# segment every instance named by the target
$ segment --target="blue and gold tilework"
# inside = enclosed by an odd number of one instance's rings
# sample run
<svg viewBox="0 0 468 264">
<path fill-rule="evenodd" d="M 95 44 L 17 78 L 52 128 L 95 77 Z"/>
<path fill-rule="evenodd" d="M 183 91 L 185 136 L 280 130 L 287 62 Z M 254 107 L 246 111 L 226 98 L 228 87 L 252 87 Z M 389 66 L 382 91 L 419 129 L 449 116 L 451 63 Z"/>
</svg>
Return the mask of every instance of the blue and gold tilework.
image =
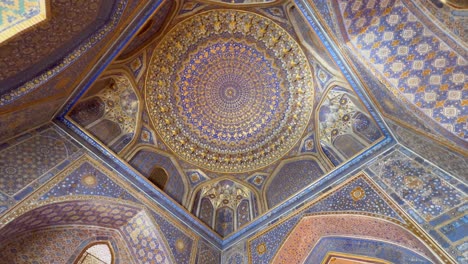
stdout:
<svg viewBox="0 0 468 264">
<path fill-rule="evenodd" d="M 466 236 L 460 237 L 459 233 L 463 234 L 466 227 L 465 215 L 468 208 L 466 200 L 467 188 L 465 184 L 426 161 L 421 157 L 401 146 L 397 146 L 374 161 L 369 166 L 368 173 L 400 207 L 404 210 L 442 247 L 461 263 L 466 261 L 465 257 L 468 250 Z"/>
<path fill-rule="evenodd" d="M 127 74 L 118 73 L 111 76 L 107 76 L 97 83 L 96 87 L 101 89 L 96 95 L 85 99 L 78 103 L 70 113 L 69 117 L 79 124 L 82 128 L 94 136 L 116 153 L 122 151 L 132 140 L 138 128 L 137 122 L 140 111 L 140 104 L 135 85 Z"/>
<path fill-rule="evenodd" d="M 466 182 L 466 173 L 468 170 L 468 162 L 463 154 L 451 151 L 445 146 L 431 140 L 406 128 L 399 126 L 392 122 L 387 122 L 393 130 L 396 137 L 405 147 L 409 148 L 417 153 L 422 157 L 430 161 L 460 180 Z M 457 185 L 457 183 L 453 183 L 451 184 Z"/>
<path fill-rule="evenodd" d="M 59 182 L 40 198 L 40 200 L 47 200 L 47 199 L 73 195 L 90 195 L 103 196 L 134 201 L 136 200 L 125 190 L 110 179 L 101 171 L 88 162 L 84 162 L 60 182 Z"/>
<path fill-rule="evenodd" d="M 455 188 L 444 179 L 435 173 L 431 167 L 422 165 L 417 159 L 412 159 L 400 151 L 396 150 L 389 154 L 380 158 L 369 167 L 378 177 L 402 199 L 412 206 L 424 219 L 430 220 L 442 214 L 448 210 L 461 204 L 465 196 L 461 191 Z"/>
<path fill-rule="evenodd" d="M 198 217 L 206 224 L 211 227 L 220 235 L 225 237 L 237 230 L 252 220 L 257 214 L 256 195 L 248 187 L 243 185 L 238 182 L 232 181 L 228 179 L 223 179 L 215 182 L 209 182 L 202 186 L 200 190 L 196 193 L 192 208 L 192 213 Z"/>
<path fill-rule="evenodd" d="M 142 53 L 135 57 L 129 62 L 128 61 L 127 66 L 131 71 L 135 80 L 137 83 L 142 76 L 145 71 L 146 63 L 146 53 L 142 52 Z"/>
<path fill-rule="evenodd" d="M 140 135 L 138 139 L 138 143 L 143 144 L 147 144 L 157 146 L 157 142 L 155 138 L 154 131 L 145 125 L 142 125 Z"/>
<path fill-rule="evenodd" d="M 321 239 L 310 253 L 304 263 L 314 263 L 318 260 L 325 260 L 327 255 L 331 253 L 336 254 L 343 253 L 349 256 L 355 255 L 357 262 L 362 256 L 362 260 L 366 262 L 367 258 L 373 257 L 382 261 L 373 263 L 385 263 L 381 260 L 389 261 L 391 263 L 415 263 L 428 264 L 433 263 L 425 257 L 417 253 L 412 250 L 399 245 L 377 240 L 352 237 L 329 236 Z M 332 259 L 329 263 L 333 263 L 333 257 Z"/>
<path fill-rule="evenodd" d="M 174 257 L 177 263 L 190 263 L 191 259 L 193 259 L 192 252 L 194 246 L 198 241 L 192 237 L 187 235 L 184 231 L 174 226 L 169 219 L 163 215 L 152 212 L 151 214 L 159 226 L 162 234 L 163 234 L 167 241 Z"/>
<path fill-rule="evenodd" d="M 318 140 L 323 151 L 334 164 L 337 165 L 352 157 L 370 145 L 376 142 L 382 137 L 382 133 L 368 112 L 359 100 L 354 92 L 339 86 L 333 86 L 325 95 L 320 105 L 318 112 L 319 127 Z"/>
<path fill-rule="evenodd" d="M 447 33 L 450 32 L 451 36 L 455 39 L 460 43 L 463 43 L 466 39 L 468 32 L 465 25 L 468 21 L 466 14 L 467 11 L 462 9 L 456 8 L 450 5 L 451 3 L 458 2 L 462 4 L 467 1 L 456 1 L 447 0 L 444 4 L 442 0 L 430 0 L 432 1 L 419 0 L 413 1 L 414 7 L 410 9 L 415 13 L 421 13 L 418 17 L 422 17 L 427 16 L 427 18 L 433 20 L 433 22 L 441 27 L 443 31 Z M 412 5 L 408 5 L 409 8 Z"/>
<path fill-rule="evenodd" d="M 296 144 L 309 121 L 312 108 L 314 89 L 310 67 L 305 56 L 297 42 L 281 27 L 270 19 L 251 13 L 239 11 L 214 10 L 197 15 L 178 24 L 159 43 L 150 62 L 146 84 L 146 100 L 151 120 L 162 139 L 176 155 L 193 164 L 213 171 L 239 173 L 266 166 L 282 157 Z"/>
<path fill-rule="evenodd" d="M 140 212 L 140 208 L 133 206 L 114 203 L 110 203 L 96 199 L 95 201 L 82 201 L 62 202 L 45 205 L 31 210 L 21 215 L 7 225 L 3 226 L 0 239 L 3 239 L 14 234 L 21 234 L 30 230 L 51 226 L 64 226 L 74 224 L 87 225 L 91 225 L 117 229 L 126 224 L 130 219 L 134 217 Z"/>
<path fill-rule="evenodd" d="M 135 132 L 136 123 L 139 106 L 139 102 L 136 93 L 135 88 L 129 77 L 123 74 L 119 74 L 112 77 L 113 82 L 108 88 L 104 89 L 98 94 L 105 106 L 105 111 L 104 118 L 110 120 L 119 125 L 119 126 L 123 134 Z"/>
<path fill-rule="evenodd" d="M 5 145 L 4 149 L 0 150 L 0 185 L 0 191 L 10 196 L 13 196 L 44 174 L 67 159 L 74 153 L 78 151 L 78 147 L 69 141 L 55 130 L 51 128 L 32 135 L 25 135 L 22 141 L 12 145 Z"/>
<path fill-rule="evenodd" d="M 247 177 L 247 182 L 254 186 L 259 190 L 262 190 L 268 176 L 267 174 L 261 173 L 256 173 L 254 174 L 248 178 Z"/>
<path fill-rule="evenodd" d="M 394 219 L 403 223 L 404 221 L 389 204 L 388 202 L 384 200 L 364 178 L 358 178 L 326 197 L 328 198 L 322 200 L 306 211 L 306 213 L 321 212 L 331 212 L 338 211 L 342 212 L 347 211 L 351 212 L 356 211 L 373 213 Z"/>
<path fill-rule="evenodd" d="M 339 219 L 346 219 L 346 213 L 351 217 L 357 214 L 365 215 L 362 219 L 382 218 L 388 223 L 393 222 L 388 226 L 370 225 L 363 228 L 381 228 L 386 231 L 391 225 L 396 224 L 403 226 L 410 229 L 413 224 L 391 200 L 383 194 L 382 190 L 374 184 L 372 180 L 366 176 L 360 175 L 344 183 L 339 187 L 333 190 L 288 216 L 272 223 L 270 227 L 267 227 L 247 240 L 249 263 L 271 263 L 282 247 L 293 229 L 299 225 L 306 217 L 325 215 L 332 217 L 337 214 L 342 214 Z M 396 252 L 391 249 L 384 254 L 381 250 L 382 255 L 389 259 L 393 258 L 412 259 L 411 254 L 391 254 Z M 347 251 L 359 250 L 369 250 L 367 246 L 359 249 L 359 243 L 352 245 L 348 243 Z M 317 228 L 316 232 L 308 233 L 304 230 L 303 238 L 320 233 L 321 228 Z M 347 227 L 351 230 L 362 228 L 357 226 L 353 227 Z M 328 249 L 341 243 L 332 243 Z M 373 248 L 369 254 L 375 254 L 375 248 Z M 295 250 L 300 251 L 300 246 L 296 246 Z M 395 243 L 402 242 L 397 237 Z M 314 248 L 318 250 L 322 250 L 320 246 Z M 353 241 L 356 241 L 356 237 L 352 237 Z M 296 254 L 292 250 L 289 254 Z M 351 220 L 350 225 L 355 225 Z"/>
<path fill-rule="evenodd" d="M 36 193 L 22 204 L 45 204 L 15 219 L 24 224 L 18 225 L 14 224 L 4 227 L 0 236 L 8 236 L 14 233 L 20 233 L 34 227 L 39 228 L 51 225 L 66 225 L 74 223 L 85 225 L 92 224 L 120 230 L 134 256 L 142 262 L 154 260 L 157 264 L 166 262 L 173 263 L 189 263 L 195 258 L 193 254 L 198 240 L 191 232 L 182 227 L 158 208 L 150 207 L 142 207 L 142 199 L 136 197 L 134 192 L 124 186 L 109 169 L 98 164 L 90 156 L 84 156 L 70 165 L 48 183 L 48 185 Z M 47 204 L 54 201 L 67 201 L 62 203 Z"/>
<path fill-rule="evenodd" d="M 186 177 L 183 171 L 179 167 L 177 163 L 174 159 L 160 151 L 154 151 L 148 148 L 149 149 L 142 149 L 135 153 L 129 161 L 129 164 L 144 176 L 149 178 L 155 166 L 162 168 L 166 171 L 169 176 L 167 182 L 164 187 L 164 191 L 172 198 L 178 202 L 182 203 L 186 194 L 185 191 L 189 187 L 185 185 L 185 181 Z"/>
<path fill-rule="evenodd" d="M 78 257 L 85 247 L 92 243 L 101 242 L 109 243 L 113 250 L 113 255 L 116 263 L 134 263 L 135 261 L 129 253 L 126 244 L 124 240 L 118 231 L 105 228 L 88 226 L 86 227 L 78 227 L 59 227 L 35 230 L 18 236 L 14 236 L 0 246 L 0 257 L 4 263 L 16 263 L 20 262 L 41 263 L 73 263 Z"/>
<path fill-rule="evenodd" d="M 190 170 L 186 170 L 186 174 L 189 180 L 190 184 L 192 188 L 199 185 L 199 184 L 208 180 L 209 180 L 209 178 L 205 173 L 200 170 L 196 169 L 188 169 Z"/>
<path fill-rule="evenodd" d="M 363 2 L 359 1 L 340 1 L 338 3 L 344 27 L 343 32 L 349 39 L 348 45 L 362 61 L 366 62 L 379 76 L 390 84 L 390 89 L 418 107 L 425 114 L 462 139 L 466 139 L 468 113 L 467 104 L 468 91 L 466 83 L 468 67 L 466 49 L 458 49 L 448 45 L 446 41 L 439 38 L 428 25 L 423 24 L 401 0 Z"/>
<path fill-rule="evenodd" d="M 171 257 L 170 250 L 165 246 L 164 239 L 159 231 L 145 213 L 140 213 L 129 220 L 127 224 L 120 229 L 125 236 L 128 244 L 129 244 L 133 254 L 141 263 L 173 263 L 174 260 Z"/>
<path fill-rule="evenodd" d="M 312 133 L 303 138 L 302 141 L 300 149 L 300 153 L 316 153 L 317 151 L 315 143 L 315 135 L 316 134 Z"/>
<path fill-rule="evenodd" d="M 200 241 L 197 256 L 197 264 L 214 263 L 219 263 L 221 256 L 220 252 L 215 249 L 210 245 Z"/>
</svg>

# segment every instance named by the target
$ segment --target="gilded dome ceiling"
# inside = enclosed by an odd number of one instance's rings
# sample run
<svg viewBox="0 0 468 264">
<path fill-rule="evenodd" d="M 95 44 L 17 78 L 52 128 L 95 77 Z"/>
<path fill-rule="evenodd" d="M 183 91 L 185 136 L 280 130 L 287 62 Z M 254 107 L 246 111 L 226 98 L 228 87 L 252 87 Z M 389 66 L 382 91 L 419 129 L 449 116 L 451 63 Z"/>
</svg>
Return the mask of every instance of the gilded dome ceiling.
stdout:
<svg viewBox="0 0 468 264">
<path fill-rule="evenodd" d="M 465 68 L 467 10 L 456 0 L 370 1 L 348 0 L 111 0 L 50 0 L 50 19 L 0 45 L 0 145 L 0 254 L 9 264 L 20 258 L 50 263 L 50 256 L 60 258 L 57 262 L 72 262 L 89 240 L 93 244 L 97 233 L 112 249 L 114 261 L 124 263 L 275 263 L 288 259 L 300 263 L 324 263 L 336 259 L 365 262 L 370 259 L 387 263 L 465 263 L 468 252 L 463 222 L 466 216 L 467 129 Z M 37 254 L 43 243 L 56 244 L 71 239 L 73 245 L 58 255 L 48 250 Z M 29 1 L 3 1 L 7 5 L 22 5 Z M 380 254 L 366 251 L 370 247 Z"/>
<path fill-rule="evenodd" d="M 230 10 L 212 10 L 192 17 L 179 23 L 163 38 L 154 51 L 149 68 L 146 83 L 146 102 L 150 117 L 158 133 L 166 144 L 181 158 L 200 167 L 213 171 L 229 173 L 251 171 L 268 165 L 284 156 L 299 140 L 310 118 L 313 101 L 312 73 L 306 58 L 298 43 L 281 27 L 270 19 L 253 13 Z"/>
</svg>

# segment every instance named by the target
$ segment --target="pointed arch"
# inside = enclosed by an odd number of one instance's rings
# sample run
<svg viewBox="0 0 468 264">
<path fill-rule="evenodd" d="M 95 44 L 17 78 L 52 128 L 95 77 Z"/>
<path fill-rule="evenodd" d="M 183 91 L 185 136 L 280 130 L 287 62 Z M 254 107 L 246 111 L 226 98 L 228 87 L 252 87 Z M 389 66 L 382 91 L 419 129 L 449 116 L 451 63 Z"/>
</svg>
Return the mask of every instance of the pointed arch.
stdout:
<svg viewBox="0 0 468 264">
<path fill-rule="evenodd" d="M 225 237 L 237 230 L 241 228 L 248 223 L 259 214 L 258 209 L 258 192 L 243 182 L 229 177 L 223 177 L 214 179 L 199 185 L 193 192 L 193 197 L 191 201 L 191 210 L 193 214 L 223 237 Z"/>
<path fill-rule="evenodd" d="M 343 162 L 352 158 L 382 138 L 383 134 L 375 122 L 371 117 L 364 105 L 355 93 L 345 85 L 333 82 L 326 90 L 321 100 L 318 105 L 316 113 L 316 128 L 317 140 L 320 144 L 319 153 L 323 154 L 337 166 Z"/>
<path fill-rule="evenodd" d="M 76 264 L 81 264 L 94 263 L 96 262 L 104 264 L 115 264 L 115 259 L 114 252 L 112 246 L 109 241 L 95 241 L 97 242 L 92 242 L 85 246 L 81 251 L 78 257 L 73 263 Z"/>
<path fill-rule="evenodd" d="M 283 260 L 287 259 L 292 262 L 303 263 L 311 253 L 321 238 L 331 236 L 348 236 L 364 238 L 383 241 L 390 243 L 399 245 L 400 247 L 407 248 L 415 252 L 423 258 L 438 263 L 439 259 L 427 245 L 409 231 L 397 224 L 375 217 L 347 214 L 320 214 L 316 215 L 306 215 L 300 220 L 286 238 L 273 259 L 272 263 L 279 263 Z M 405 262 L 396 262 L 400 264 Z"/>
<path fill-rule="evenodd" d="M 143 105 L 141 96 L 136 88 L 137 86 L 133 77 L 124 69 L 112 69 L 103 74 L 91 87 L 88 92 L 73 108 L 67 116 L 71 121 L 82 127 L 82 129 L 89 133 L 91 137 L 102 143 L 106 147 L 119 154 L 124 154 L 136 139 L 141 127 L 140 120 L 144 105 Z"/>
<path fill-rule="evenodd" d="M 165 152 L 150 146 L 140 146 L 135 149 L 129 154 L 127 159 L 129 164 L 150 182 L 154 184 L 151 180 L 152 173 L 163 173 L 162 170 L 167 176 L 167 180 L 163 186 L 155 185 L 176 201 L 184 206 L 188 207 L 187 204 L 187 196 L 190 189 L 187 177 L 185 173 L 173 156 Z"/>
<path fill-rule="evenodd" d="M 123 203 L 117 199 L 83 196 L 85 197 L 74 197 L 74 200 L 62 201 L 58 199 L 51 199 L 36 204 L 30 209 L 22 208 L 18 210 L 22 213 L 0 229 L 0 252 L 12 252 L 7 248 L 20 238 L 30 242 L 31 248 L 39 247 L 43 242 L 40 234 L 47 231 L 52 232 L 58 230 L 65 230 L 64 235 L 52 236 L 52 243 L 61 244 L 67 242 L 64 240 L 72 240 L 72 244 L 79 244 L 83 248 L 92 241 L 102 241 L 101 236 L 111 236 L 118 240 L 120 247 L 114 249 L 116 261 L 120 256 L 127 256 L 121 263 L 132 263 L 137 262 L 141 254 L 153 254 L 153 257 L 161 259 L 161 263 L 175 263 L 171 249 L 159 226 L 153 218 L 150 212 L 139 204 L 127 201 Z M 141 248 L 141 239 L 150 243 Z M 138 240 L 132 239 L 134 233 L 140 234 Z M 81 233 L 85 239 L 92 239 L 83 244 Z M 49 257 L 45 251 L 41 258 Z M 12 263 L 16 256 L 9 256 Z M 70 232 L 80 237 L 76 239 Z M 154 246 L 149 245 L 152 240 Z M 27 247 L 20 250 L 29 250 Z M 68 254 L 74 253 L 67 250 Z M 44 263 L 50 263 L 46 259 Z"/>
<path fill-rule="evenodd" d="M 158 187 L 163 191 L 169 179 L 169 176 L 167 172 L 164 168 L 157 166 L 155 166 L 151 172 L 148 178 L 148 180 Z"/>
</svg>

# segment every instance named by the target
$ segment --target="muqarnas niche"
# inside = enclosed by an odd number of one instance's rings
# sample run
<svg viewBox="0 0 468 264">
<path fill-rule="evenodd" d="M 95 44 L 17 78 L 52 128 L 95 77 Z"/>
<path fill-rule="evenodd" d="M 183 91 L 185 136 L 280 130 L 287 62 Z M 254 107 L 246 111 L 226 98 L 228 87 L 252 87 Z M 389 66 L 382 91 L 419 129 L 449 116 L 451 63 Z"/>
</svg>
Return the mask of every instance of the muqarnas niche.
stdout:
<svg viewBox="0 0 468 264">
<path fill-rule="evenodd" d="M 375 142 L 379 140 L 383 135 L 377 125 L 361 102 L 353 92 L 342 87 L 336 86 L 329 90 L 323 98 L 318 111 L 318 132 L 321 148 L 325 154 L 336 166 L 352 158 Z"/>
<path fill-rule="evenodd" d="M 86 97 L 80 100 L 70 113 L 69 117 L 86 131 L 112 150 L 117 153 L 121 152 L 133 139 L 137 128 L 137 123 L 140 104 L 132 82 L 125 74 L 116 74 L 101 79 L 92 86 Z"/>
<path fill-rule="evenodd" d="M 239 229 L 244 225 L 248 223 L 256 217 L 258 213 L 258 208 L 256 195 L 254 191 L 241 183 L 228 179 L 223 179 L 209 182 L 201 186 L 196 192 L 193 202 L 192 213 L 208 226 L 212 228 L 220 235 L 225 237 Z"/>
</svg>

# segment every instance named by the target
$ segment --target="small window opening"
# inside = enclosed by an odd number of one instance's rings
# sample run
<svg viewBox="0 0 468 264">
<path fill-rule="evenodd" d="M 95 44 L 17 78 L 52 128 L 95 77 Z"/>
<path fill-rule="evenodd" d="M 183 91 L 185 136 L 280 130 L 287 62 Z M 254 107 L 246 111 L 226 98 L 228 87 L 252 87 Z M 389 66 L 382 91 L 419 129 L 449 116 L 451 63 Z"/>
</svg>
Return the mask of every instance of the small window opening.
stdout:
<svg viewBox="0 0 468 264">
<path fill-rule="evenodd" d="M 111 249 L 108 243 L 103 242 L 99 242 L 90 245 L 84 249 L 80 256 L 75 264 L 112 264 L 114 263 L 113 256 Z"/>
<path fill-rule="evenodd" d="M 164 189 L 169 177 L 167 173 L 163 168 L 159 167 L 155 167 L 151 172 L 150 176 L 147 179 L 163 191 Z"/>
</svg>

